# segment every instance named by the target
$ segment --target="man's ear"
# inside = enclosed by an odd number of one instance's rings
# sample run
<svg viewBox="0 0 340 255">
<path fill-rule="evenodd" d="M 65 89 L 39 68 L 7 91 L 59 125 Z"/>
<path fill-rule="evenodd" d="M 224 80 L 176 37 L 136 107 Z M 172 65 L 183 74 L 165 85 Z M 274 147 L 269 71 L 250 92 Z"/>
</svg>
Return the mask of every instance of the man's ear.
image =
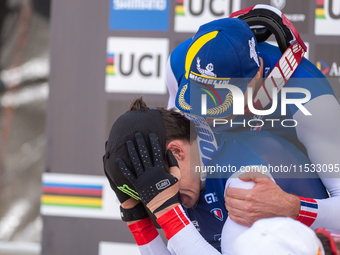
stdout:
<svg viewBox="0 0 340 255">
<path fill-rule="evenodd" d="M 184 147 L 183 149 L 182 143 L 176 140 L 172 140 L 166 147 L 166 150 L 169 150 L 169 148 L 172 152 L 177 161 L 181 161 L 185 159 L 186 155 L 185 154 Z"/>
</svg>

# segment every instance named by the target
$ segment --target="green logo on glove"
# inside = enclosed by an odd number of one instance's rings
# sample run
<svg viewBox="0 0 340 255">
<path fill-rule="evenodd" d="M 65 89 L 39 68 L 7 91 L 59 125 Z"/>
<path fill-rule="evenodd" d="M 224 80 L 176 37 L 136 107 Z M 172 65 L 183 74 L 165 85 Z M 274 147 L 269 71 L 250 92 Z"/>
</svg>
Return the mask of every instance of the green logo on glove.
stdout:
<svg viewBox="0 0 340 255">
<path fill-rule="evenodd" d="M 125 184 L 122 186 L 117 186 L 118 189 L 124 193 L 137 200 L 141 200 L 140 197 L 139 197 L 137 192 L 129 187 L 129 186 Z"/>
</svg>

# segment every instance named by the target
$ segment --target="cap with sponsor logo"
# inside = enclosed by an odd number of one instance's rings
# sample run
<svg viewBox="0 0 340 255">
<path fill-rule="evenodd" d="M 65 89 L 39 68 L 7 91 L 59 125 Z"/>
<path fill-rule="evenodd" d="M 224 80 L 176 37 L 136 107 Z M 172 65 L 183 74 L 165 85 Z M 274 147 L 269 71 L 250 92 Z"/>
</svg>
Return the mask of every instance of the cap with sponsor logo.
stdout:
<svg viewBox="0 0 340 255">
<path fill-rule="evenodd" d="M 233 250 L 233 255 L 265 255 L 269 254 L 284 255 L 290 254 L 309 255 L 325 255 L 324 250 L 320 240 L 312 229 L 297 221 L 290 218 L 277 217 L 275 218 L 262 219 L 257 221 L 248 229 L 239 236 L 234 243 Z"/>
<path fill-rule="evenodd" d="M 260 62 L 257 51 L 257 43 L 254 35 L 245 21 L 235 18 L 224 18 L 202 25 L 196 33 L 188 50 L 185 61 L 185 76 L 180 85 L 176 98 L 176 106 L 180 111 L 205 117 L 211 117 L 215 118 L 228 116 L 233 113 L 233 107 L 244 108 L 243 96 L 248 84 L 254 77 L 258 71 L 260 66 Z M 234 104 L 237 100 L 238 104 Z"/>
</svg>

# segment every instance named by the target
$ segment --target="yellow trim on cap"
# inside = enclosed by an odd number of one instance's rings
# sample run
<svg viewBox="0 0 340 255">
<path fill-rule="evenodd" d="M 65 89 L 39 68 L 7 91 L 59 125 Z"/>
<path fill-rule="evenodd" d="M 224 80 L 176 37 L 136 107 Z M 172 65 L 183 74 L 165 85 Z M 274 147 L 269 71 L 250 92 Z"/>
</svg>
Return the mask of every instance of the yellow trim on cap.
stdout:
<svg viewBox="0 0 340 255">
<path fill-rule="evenodd" d="M 230 80 L 230 78 L 218 78 L 209 76 L 205 76 L 194 72 L 192 70 L 191 73 L 195 75 L 200 77 L 209 79 L 214 80 Z"/>
<path fill-rule="evenodd" d="M 186 72 L 185 75 L 186 79 L 188 79 L 190 68 L 192 62 L 194 58 L 198 52 L 207 42 L 216 37 L 218 31 L 215 31 L 205 34 L 196 40 L 191 46 L 188 51 L 186 56 L 185 67 Z"/>
</svg>

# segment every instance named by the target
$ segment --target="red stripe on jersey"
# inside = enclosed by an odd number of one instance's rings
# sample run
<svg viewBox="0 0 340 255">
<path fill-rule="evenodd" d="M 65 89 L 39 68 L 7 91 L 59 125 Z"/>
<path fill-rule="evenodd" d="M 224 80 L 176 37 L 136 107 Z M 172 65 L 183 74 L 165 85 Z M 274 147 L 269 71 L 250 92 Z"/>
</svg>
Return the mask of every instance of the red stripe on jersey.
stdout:
<svg viewBox="0 0 340 255">
<path fill-rule="evenodd" d="M 158 232 L 152 222 L 150 218 L 147 218 L 140 220 L 135 223 L 128 225 L 128 226 L 136 241 L 137 245 L 141 246 L 149 243 L 155 239 L 158 235 Z"/>
<path fill-rule="evenodd" d="M 177 206 L 157 219 L 157 221 L 162 228 L 164 232 L 165 236 L 168 240 L 170 239 L 182 229 L 190 223 L 188 219 L 183 213 L 179 206 Z"/>
</svg>

